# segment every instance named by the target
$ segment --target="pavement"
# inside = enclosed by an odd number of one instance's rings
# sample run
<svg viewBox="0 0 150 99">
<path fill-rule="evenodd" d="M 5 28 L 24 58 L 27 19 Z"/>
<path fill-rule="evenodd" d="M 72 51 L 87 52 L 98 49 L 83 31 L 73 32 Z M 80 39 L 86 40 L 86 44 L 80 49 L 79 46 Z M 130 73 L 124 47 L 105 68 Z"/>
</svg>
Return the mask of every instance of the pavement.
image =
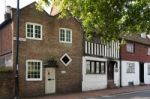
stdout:
<svg viewBox="0 0 150 99">
<path fill-rule="evenodd" d="M 81 92 L 76 93 L 62 94 L 58 94 L 43 96 L 39 97 L 25 98 L 23 99 L 92 99 L 92 98 L 94 99 L 94 97 L 99 97 L 111 95 L 126 93 L 135 92 L 141 91 L 150 90 L 150 85 L 143 85 L 141 86 L 134 86 L 122 87 L 111 89 L 106 89 L 93 91 Z"/>
<path fill-rule="evenodd" d="M 110 95 L 101 97 L 91 98 L 94 99 L 150 99 L 150 90 L 143 90 L 145 91 L 141 91 L 126 93 L 118 94 Z M 90 99 L 89 97 L 88 99 Z"/>
</svg>

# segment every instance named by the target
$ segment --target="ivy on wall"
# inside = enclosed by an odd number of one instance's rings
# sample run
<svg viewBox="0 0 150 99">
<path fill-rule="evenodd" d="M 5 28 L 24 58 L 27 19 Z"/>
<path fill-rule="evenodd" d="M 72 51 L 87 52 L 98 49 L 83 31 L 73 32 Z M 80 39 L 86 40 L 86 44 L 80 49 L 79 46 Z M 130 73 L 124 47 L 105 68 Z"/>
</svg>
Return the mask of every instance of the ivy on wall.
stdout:
<svg viewBox="0 0 150 99">
<path fill-rule="evenodd" d="M 0 66 L 0 73 L 14 72 L 13 71 L 13 67 L 10 67 Z"/>
</svg>

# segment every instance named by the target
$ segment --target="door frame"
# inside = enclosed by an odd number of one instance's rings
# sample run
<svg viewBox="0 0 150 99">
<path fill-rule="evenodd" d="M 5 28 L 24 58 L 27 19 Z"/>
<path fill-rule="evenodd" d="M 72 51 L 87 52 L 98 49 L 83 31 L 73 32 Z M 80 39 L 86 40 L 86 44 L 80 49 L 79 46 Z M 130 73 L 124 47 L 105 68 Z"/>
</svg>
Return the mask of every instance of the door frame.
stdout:
<svg viewBox="0 0 150 99">
<path fill-rule="evenodd" d="M 56 69 L 54 68 L 45 68 L 45 89 L 45 94 L 51 94 L 56 93 Z M 48 85 L 47 84 L 49 79 L 53 80 L 54 79 L 54 91 L 52 92 L 47 92 L 46 87 L 48 87 Z M 48 77 L 47 70 L 50 70 L 48 69 L 53 69 L 54 71 L 54 78 L 52 78 L 46 77 L 47 75 Z"/>
<path fill-rule="evenodd" d="M 139 75 L 140 83 L 144 83 L 144 62 L 139 62 Z"/>
<path fill-rule="evenodd" d="M 114 71 L 115 67 L 115 63 L 117 66 L 117 62 L 112 60 L 109 60 L 107 63 L 107 76 L 108 81 L 111 80 L 115 81 L 114 80 L 114 76 L 115 70 Z M 112 78 L 113 79 L 109 79 L 109 77 L 108 79 L 109 75 L 108 71 L 109 73 L 109 67 L 112 66 L 111 68 L 112 70 L 111 69 L 112 74 L 111 72 L 112 76 L 111 74 Z"/>
</svg>

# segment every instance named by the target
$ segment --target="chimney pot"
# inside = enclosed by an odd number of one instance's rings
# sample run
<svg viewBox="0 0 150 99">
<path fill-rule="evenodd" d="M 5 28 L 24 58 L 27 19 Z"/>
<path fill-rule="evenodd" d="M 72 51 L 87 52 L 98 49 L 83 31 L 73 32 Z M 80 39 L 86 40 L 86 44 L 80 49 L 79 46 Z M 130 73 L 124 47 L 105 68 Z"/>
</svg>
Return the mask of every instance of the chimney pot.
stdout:
<svg viewBox="0 0 150 99">
<path fill-rule="evenodd" d="M 6 6 L 5 11 L 5 17 L 4 15 L 5 19 L 6 20 L 11 18 L 11 14 L 12 10 L 11 6 Z"/>
</svg>

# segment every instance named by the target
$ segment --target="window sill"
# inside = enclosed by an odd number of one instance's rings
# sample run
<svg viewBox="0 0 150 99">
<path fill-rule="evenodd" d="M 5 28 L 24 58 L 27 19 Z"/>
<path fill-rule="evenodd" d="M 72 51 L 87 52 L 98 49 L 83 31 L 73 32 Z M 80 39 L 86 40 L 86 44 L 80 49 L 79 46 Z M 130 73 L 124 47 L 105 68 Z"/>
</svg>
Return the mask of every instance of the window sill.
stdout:
<svg viewBox="0 0 150 99">
<path fill-rule="evenodd" d="M 26 81 L 42 81 L 42 79 L 26 79 Z"/>
<path fill-rule="evenodd" d="M 26 37 L 26 39 L 33 40 L 42 40 L 42 38 L 32 38 Z"/>
<path fill-rule="evenodd" d="M 59 41 L 59 43 L 70 44 L 72 44 L 72 42 L 71 42 Z"/>
</svg>

